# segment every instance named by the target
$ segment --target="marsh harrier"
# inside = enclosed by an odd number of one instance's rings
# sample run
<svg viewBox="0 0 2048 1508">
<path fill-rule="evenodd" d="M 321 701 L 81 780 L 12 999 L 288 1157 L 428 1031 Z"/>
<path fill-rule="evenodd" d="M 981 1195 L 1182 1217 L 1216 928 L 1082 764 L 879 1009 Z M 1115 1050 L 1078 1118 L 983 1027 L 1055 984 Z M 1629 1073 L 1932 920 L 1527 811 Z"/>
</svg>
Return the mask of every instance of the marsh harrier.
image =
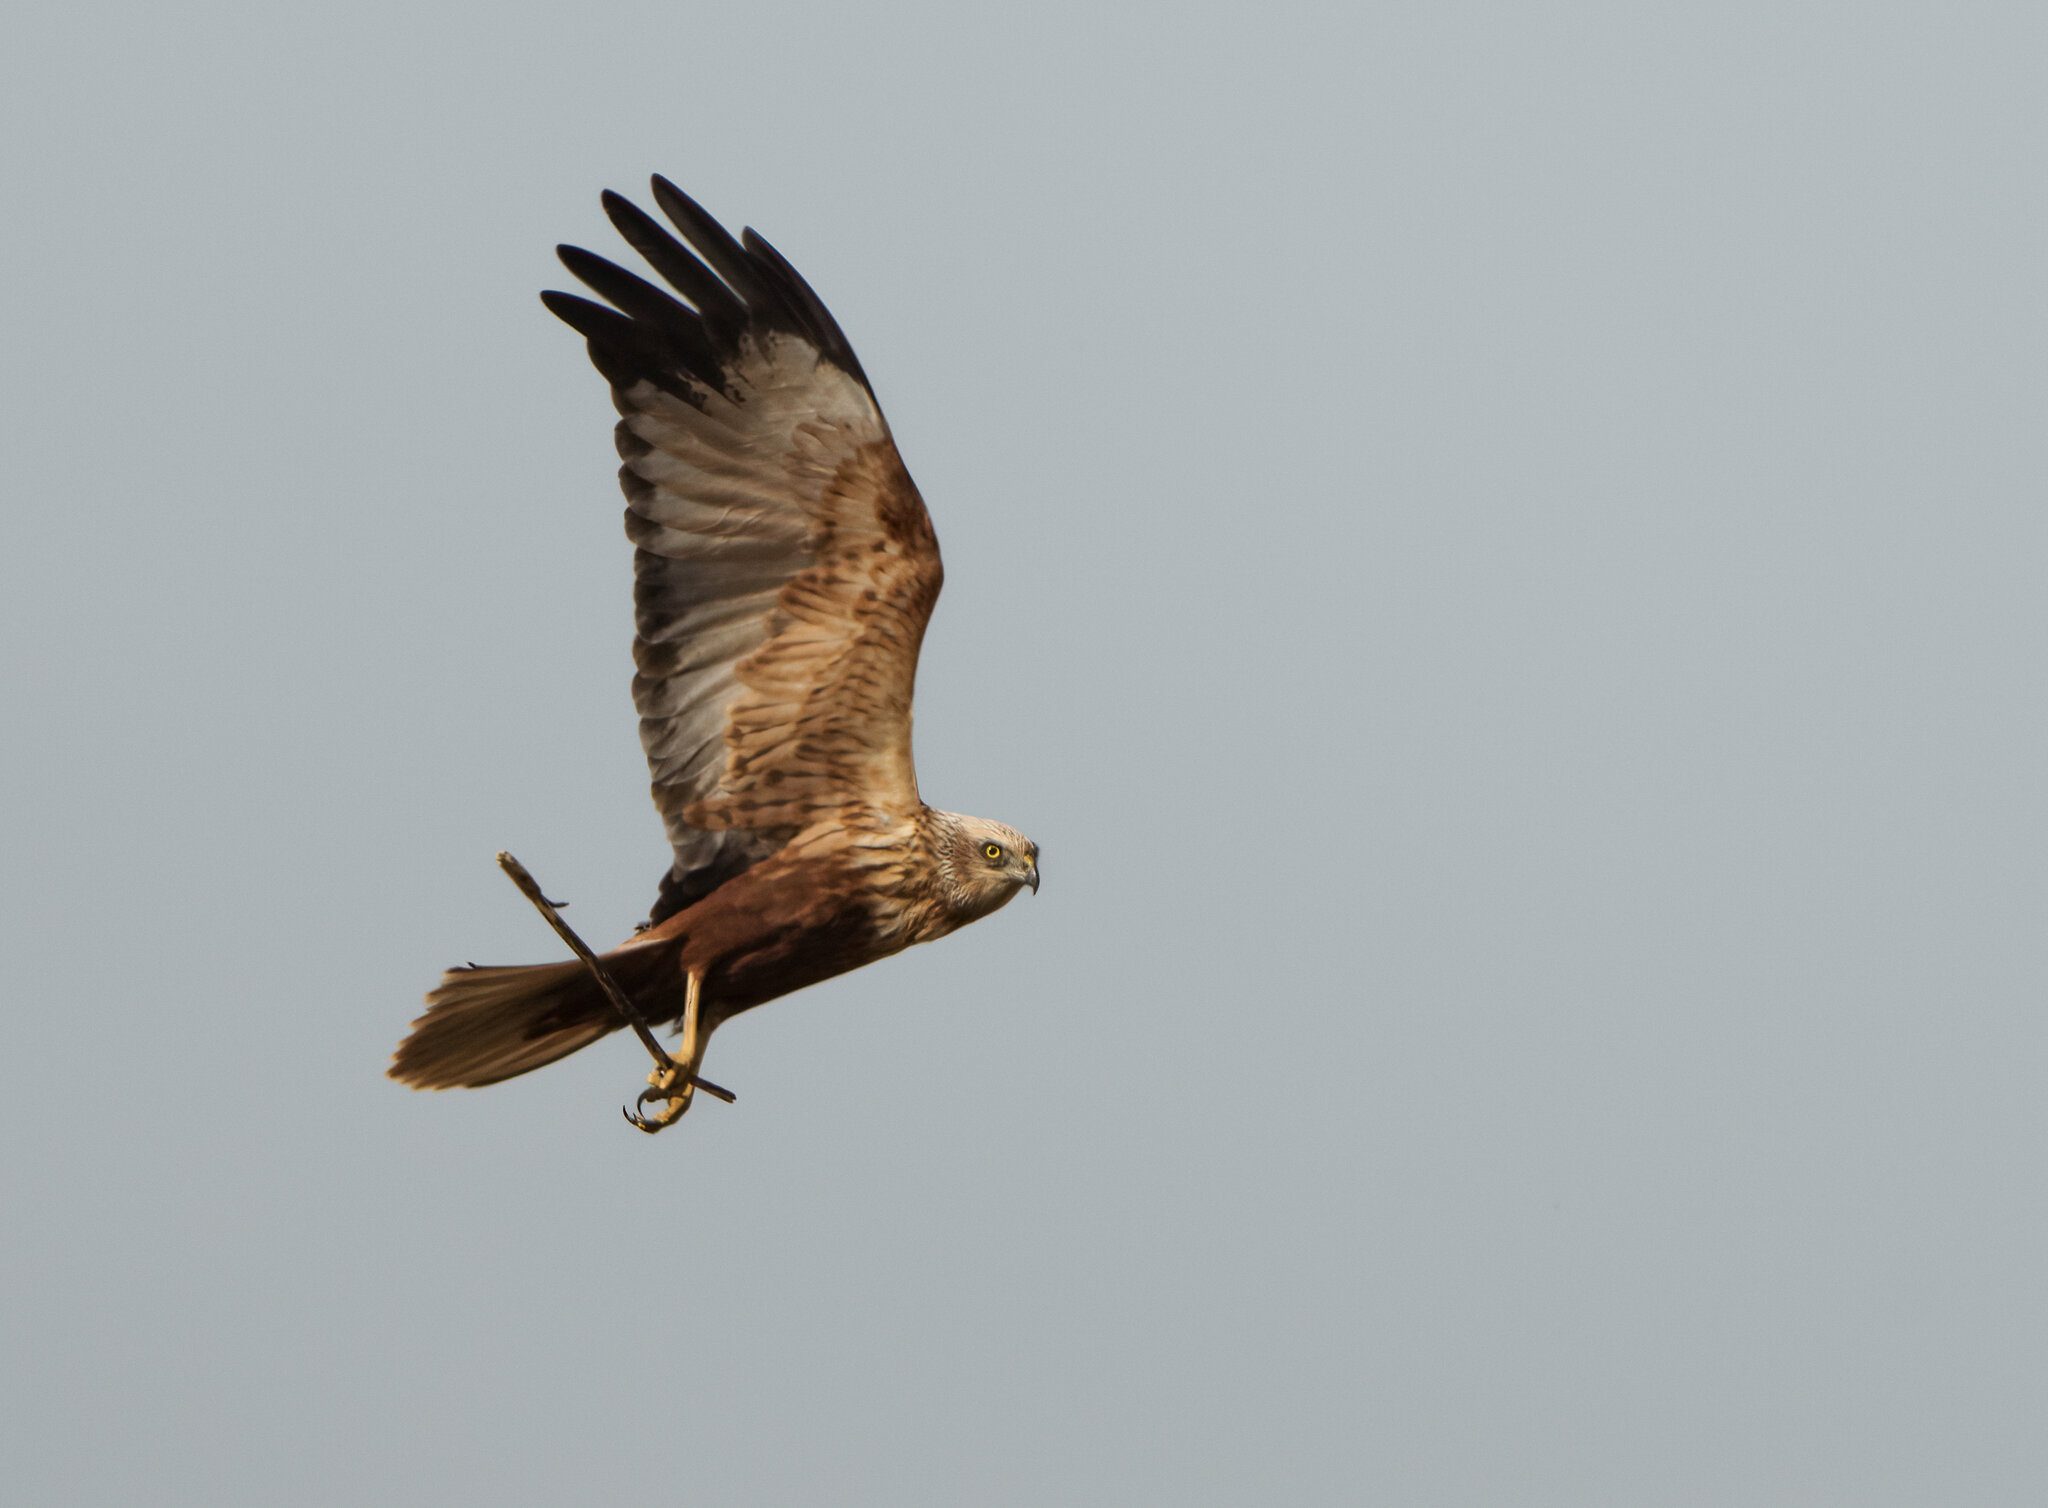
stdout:
<svg viewBox="0 0 2048 1508">
<path fill-rule="evenodd" d="M 658 1130 L 689 1109 L 710 1035 L 739 1012 L 952 931 L 993 912 L 1039 879 L 1035 844 L 1003 823 L 928 808 L 920 799 L 912 761 L 911 706 L 918 651 L 943 578 L 934 530 L 858 360 L 833 317 L 790 264 L 750 228 L 738 239 L 660 176 L 651 191 L 673 231 L 618 195 L 603 196 L 608 218 L 669 290 L 578 247 L 559 248 L 566 268 L 606 303 L 549 291 L 544 304 L 583 336 L 622 416 L 615 431 L 635 565 L 635 699 L 653 790 L 674 854 L 647 925 L 598 961 L 648 1023 L 681 1023 L 681 1042 L 642 1100 L 662 1107 L 635 1124 Z M 420 1088 L 489 1085 L 552 1062 L 627 1024 L 591 970 L 571 962 L 455 969 L 445 974 L 391 1064 L 392 1077 Z"/>
</svg>

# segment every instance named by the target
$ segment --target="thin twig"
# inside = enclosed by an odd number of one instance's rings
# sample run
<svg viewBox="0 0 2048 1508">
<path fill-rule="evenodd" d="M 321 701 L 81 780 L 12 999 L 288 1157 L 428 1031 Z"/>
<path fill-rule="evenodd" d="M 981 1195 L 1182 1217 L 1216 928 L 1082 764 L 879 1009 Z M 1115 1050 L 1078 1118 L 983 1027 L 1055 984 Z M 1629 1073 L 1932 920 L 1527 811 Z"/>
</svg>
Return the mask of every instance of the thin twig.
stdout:
<svg viewBox="0 0 2048 1508">
<path fill-rule="evenodd" d="M 671 1070 L 678 1066 L 662 1046 L 632 1002 L 604 968 L 598 957 L 563 919 L 528 870 L 507 850 L 496 854 L 499 865 L 592 974 L 614 1008 L 662 1068 Z M 737 1101 L 734 1093 L 703 1079 L 691 1076 L 696 1087 L 730 1104 Z"/>
</svg>

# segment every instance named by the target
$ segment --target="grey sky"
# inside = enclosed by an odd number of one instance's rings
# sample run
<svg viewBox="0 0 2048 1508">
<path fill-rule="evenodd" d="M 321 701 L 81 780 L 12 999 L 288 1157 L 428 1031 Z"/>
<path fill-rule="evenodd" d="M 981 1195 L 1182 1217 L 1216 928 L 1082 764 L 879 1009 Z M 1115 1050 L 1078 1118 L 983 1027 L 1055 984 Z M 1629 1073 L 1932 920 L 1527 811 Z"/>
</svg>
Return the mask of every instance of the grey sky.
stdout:
<svg viewBox="0 0 2048 1508">
<path fill-rule="evenodd" d="M 5 835 L 5 1478 L 35 1503 L 1619 1504 L 2026 1502 L 2048 1487 L 2044 765 L 2047 25 L 2038 6 L 1274 6 L 1203 10 L 606 5 L 39 7 L 14 20 L 0 71 L 6 231 Z M 919 683 L 918 764 L 932 801 L 1014 822 L 1045 847 L 1045 891 L 952 939 L 760 1011 L 720 1035 L 706 1070 L 741 1095 L 650 1141 L 616 1118 L 644 1069 L 629 1040 L 475 1095 L 411 1095 L 379 1075 L 440 966 L 559 956 L 490 857 L 509 846 L 606 941 L 643 915 L 665 860 L 628 704 L 628 570 L 602 384 L 538 301 L 558 239 L 613 249 L 596 197 L 654 171 L 772 238 L 820 289 L 859 349 L 937 521 L 949 571 Z"/>
</svg>

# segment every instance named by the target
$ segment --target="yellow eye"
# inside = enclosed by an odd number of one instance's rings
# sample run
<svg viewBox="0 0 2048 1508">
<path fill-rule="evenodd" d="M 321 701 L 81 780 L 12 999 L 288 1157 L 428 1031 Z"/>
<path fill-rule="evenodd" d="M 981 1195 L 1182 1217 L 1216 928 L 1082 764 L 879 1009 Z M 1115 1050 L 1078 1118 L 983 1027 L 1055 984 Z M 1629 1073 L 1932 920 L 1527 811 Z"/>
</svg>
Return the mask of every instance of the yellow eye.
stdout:
<svg viewBox="0 0 2048 1508">
<path fill-rule="evenodd" d="M 992 842 L 985 845 L 983 851 L 986 858 L 993 862 L 1002 860 L 1004 849 L 999 845 Z"/>
</svg>

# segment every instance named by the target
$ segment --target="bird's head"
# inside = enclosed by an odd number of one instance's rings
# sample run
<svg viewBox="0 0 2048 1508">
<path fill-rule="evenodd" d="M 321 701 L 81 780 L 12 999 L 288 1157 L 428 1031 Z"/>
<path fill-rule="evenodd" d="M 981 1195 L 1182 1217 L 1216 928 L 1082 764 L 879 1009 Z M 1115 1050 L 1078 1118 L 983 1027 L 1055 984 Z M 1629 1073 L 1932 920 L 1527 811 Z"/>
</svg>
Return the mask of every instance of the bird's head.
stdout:
<svg viewBox="0 0 2048 1508">
<path fill-rule="evenodd" d="M 935 812 L 938 865 L 950 908 L 964 919 L 974 919 L 992 913 L 1026 887 L 1036 893 L 1039 881 L 1038 846 L 1016 830 L 993 820 L 952 813 Z"/>
</svg>

